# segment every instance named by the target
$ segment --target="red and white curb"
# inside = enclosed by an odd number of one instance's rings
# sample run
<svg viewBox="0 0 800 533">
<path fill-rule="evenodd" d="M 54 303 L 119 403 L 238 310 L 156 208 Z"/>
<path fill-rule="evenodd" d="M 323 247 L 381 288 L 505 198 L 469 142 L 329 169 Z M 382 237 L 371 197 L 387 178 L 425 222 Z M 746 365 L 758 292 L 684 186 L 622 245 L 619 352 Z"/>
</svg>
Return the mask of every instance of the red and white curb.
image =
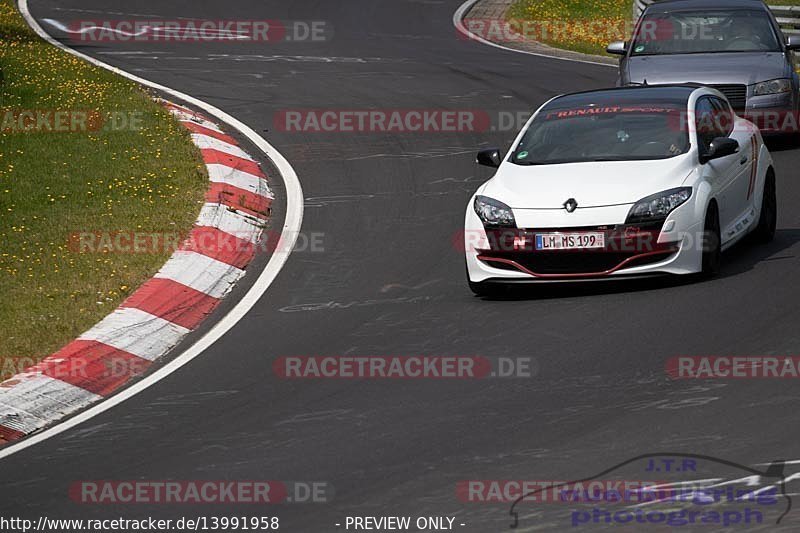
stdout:
<svg viewBox="0 0 800 533">
<path fill-rule="evenodd" d="M 190 131 L 194 143 L 200 148 L 208 170 L 210 186 L 206 194 L 206 201 L 188 238 L 154 277 L 143 285 L 102 321 L 56 353 L 0 384 L 0 444 L 26 436 L 111 395 L 132 378 L 145 372 L 153 362 L 166 354 L 207 317 L 245 273 L 245 268 L 253 258 L 274 198 L 265 175 L 257 163 L 211 120 L 189 109 L 170 102 L 161 102 Z"/>
</svg>

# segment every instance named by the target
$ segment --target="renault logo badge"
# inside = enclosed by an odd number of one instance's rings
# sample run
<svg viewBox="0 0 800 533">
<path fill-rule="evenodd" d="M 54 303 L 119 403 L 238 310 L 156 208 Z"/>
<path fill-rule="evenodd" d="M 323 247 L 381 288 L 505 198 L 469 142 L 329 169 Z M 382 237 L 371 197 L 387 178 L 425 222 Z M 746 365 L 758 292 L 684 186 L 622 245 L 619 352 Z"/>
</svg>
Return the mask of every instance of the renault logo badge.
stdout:
<svg viewBox="0 0 800 533">
<path fill-rule="evenodd" d="M 572 213 L 577 209 L 578 205 L 577 201 L 573 198 L 568 199 L 563 205 L 566 210 L 568 213 Z"/>
</svg>

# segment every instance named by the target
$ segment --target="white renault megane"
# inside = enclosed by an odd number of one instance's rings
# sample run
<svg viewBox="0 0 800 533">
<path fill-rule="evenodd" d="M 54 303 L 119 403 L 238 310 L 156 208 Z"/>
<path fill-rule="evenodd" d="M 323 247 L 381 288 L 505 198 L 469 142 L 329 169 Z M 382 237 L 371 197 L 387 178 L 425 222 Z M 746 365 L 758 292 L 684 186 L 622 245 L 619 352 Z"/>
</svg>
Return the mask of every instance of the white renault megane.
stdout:
<svg viewBox="0 0 800 533">
<path fill-rule="evenodd" d="M 617 88 L 560 96 L 548 101 L 532 116 L 505 158 L 497 148 L 479 152 L 477 163 L 498 168 L 494 177 L 480 187 L 468 204 L 465 225 L 466 262 L 470 288 L 479 295 L 491 294 L 498 287 L 519 283 L 611 279 L 671 274 L 701 274 L 712 277 L 719 269 L 721 252 L 750 233 L 763 242 L 773 240 L 777 218 L 776 179 L 771 156 L 756 126 L 734 114 L 724 95 L 711 87 L 680 85 Z"/>
</svg>

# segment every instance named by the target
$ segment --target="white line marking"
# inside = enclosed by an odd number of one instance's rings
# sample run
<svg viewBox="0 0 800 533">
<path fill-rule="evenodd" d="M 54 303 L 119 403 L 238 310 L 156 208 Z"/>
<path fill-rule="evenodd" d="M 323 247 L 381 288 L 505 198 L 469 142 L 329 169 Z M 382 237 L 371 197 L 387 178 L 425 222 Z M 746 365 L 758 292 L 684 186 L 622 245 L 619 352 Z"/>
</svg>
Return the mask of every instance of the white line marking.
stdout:
<svg viewBox="0 0 800 533">
<path fill-rule="evenodd" d="M 83 26 L 77 30 L 73 30 L 66 25 L 54 19 L 44 18 L 42 20 L 57 29 L 65 33 L 82 35 L 97 30 L 114 33 L 127 38 L 135 38 L 150 34 L 156 37 L 160 35 L 166 38 L 171 35 L 175 35 L 186 38 L 205 39 L 221 38 L 228 39 L 248 40 L 251 38 L 242 32 L 232 32 L 228 30 L 221 30 L 213 29 L 209 30 L 201 29 L 197 30 L 193 29 L 180 28 L 176 29 L 159 26 L 153 26 L 146 24 L 137 26 L 141 30 L 136 32 L 129 32 L 109 27 L 103 27 L 94 25 L 90 26 Z"/>
<path fill-rule="evenodd" d="M 800 460 L 788 460 L 783 462 L 785 465 L 789 465 L 800 464 Z M 769 463 L 759 463 L 755 466 L 770 466 L 774 463 L 771 462 Z"/>
<path fill-rule="evenodd" d="M 156 371 L 117 394 L 77 415 L 46 430 L 0 450 L 0 460 L 72 428 L 104 412 L 138 394 L 171 374 L 203 353 L 245 316 L 259 300 L 274 281 L 294 248 L 302 226 L 304 202 L 302 188 L 296 173 L 285 157 L 252 129 L 234 117 L 207 103 L 178 91 L 136 76 L 66 47 L 46 33 L 32 16 L 28 6 L 28 0 L 19 0 L 20 12 L 34 31 L 49 43 L 91 63 L 139 83 L 161 91 L 195 106 L 214 116 L 240 132 L 269 157 L 278 169 L 285 183 L 287 198 L 286 217 L 281 239 L 286 239 L 287 246 L 275 251 L 262 273 L 244 297 L 210 330 L 185 351 Z"/>
<path fill-rule="evenodd" d="M 168 18 L 162 14 L 150 14 L 136 13 L 113 11 L 87 9 L 65 8 L 53 7 L 53 11 L 77 12 L 82 13 L 91 13 L 109 15 L 113 15 L 137 17 L 148 17 L 160 19 Z M 174 17 L 175 19 L 182 20 L 192 20 L 190 17 Z"/>
<path fill-rule="evenodd" d="M 559 57 L 512 48 L 501 45 L 488 40 L 470 31 L 464 26 L 463 21 L 465 14 L 480 0 L 467 0 L 457 9 L 453 16 L 453 23 L 458 31 L 468 38 L 499 49 L 545 58 L 559 60 L 589 64 L 615 68 L 618 67 L 615 65 L 587 60 L 564 57 Z"/>
</svg>

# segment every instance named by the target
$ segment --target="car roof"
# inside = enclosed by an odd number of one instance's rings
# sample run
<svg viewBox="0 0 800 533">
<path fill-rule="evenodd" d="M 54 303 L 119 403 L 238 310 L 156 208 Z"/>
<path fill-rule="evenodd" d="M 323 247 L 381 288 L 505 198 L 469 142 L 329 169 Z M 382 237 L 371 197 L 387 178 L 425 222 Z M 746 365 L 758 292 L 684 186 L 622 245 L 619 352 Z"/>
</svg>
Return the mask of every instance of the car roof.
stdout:
<svg viewBox="0 0 800 533">
<path fill-rule="evenodd" d="M 686 107 L 691 96 L 694 92 L 707 86 L 695 83 L 639 86 L 629 86 L 597 90 L 567 94 L 557 97 L 546 104 L 542 109 L 548 111 L 591 106 L 611 106 L 660 105 L 672 107 Z"/>
<path fill-rule="evenodd" d="M 761 0 L 661 0 L 652 4 L 647 10 L 647 14 L 658 13 L 666 13 L 675 11 L 725 9 L 729 10 L 734 9 L 756 9 L 768 11 L 766 4 Z"/>
</svg>

